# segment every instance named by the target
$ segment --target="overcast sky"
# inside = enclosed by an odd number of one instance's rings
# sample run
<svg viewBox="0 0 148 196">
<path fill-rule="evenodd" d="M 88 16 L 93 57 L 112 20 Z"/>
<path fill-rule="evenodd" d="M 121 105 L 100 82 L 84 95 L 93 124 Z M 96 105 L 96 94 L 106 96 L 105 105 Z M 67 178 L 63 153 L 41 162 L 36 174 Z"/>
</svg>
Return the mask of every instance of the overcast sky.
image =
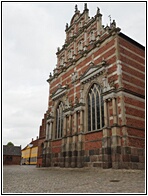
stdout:
<svg viewBox="0 0 148 196">
<path fill-rule="evenodd" d="M 65 32 L 65 26 L 67 22 L 69 24 L 75 10 L 75 6 L 77 3 L 79 11 L 83 12 L 85 2 L 7 2 L 3 2 L 2 5 L 2 88 L 2 113 L 3 122 L 2 126 L 3 140 L 3 144 L 7 144 L 10 140 L 15 145 L 22 145 L 22 148 L 31 142 L 31 139 L 39 135 L 39 128 L 44 114 L 47 110 L 48 106 L 49 86 L 46 81 L 48 78 L 50 72 L 52 72 L 57 62 L 56 55 L 57 47 L 61 47 L 64 43 L 66 37 Z M 103 25 L 109 24 L 109 15 L 111 15 L 112 20 L 115 19 L 118 27 L 120 27 L 123 33 L 145 46 L 146 14 L 145 10 L 146 6 L 144 2 L 123 3 L 119 2 L 87 2 L 89 10 L 90 17 L 93 17 L 96 13 L 97 7 L 99 7 L 103 17 L 102 16 Z"/>
</svg>

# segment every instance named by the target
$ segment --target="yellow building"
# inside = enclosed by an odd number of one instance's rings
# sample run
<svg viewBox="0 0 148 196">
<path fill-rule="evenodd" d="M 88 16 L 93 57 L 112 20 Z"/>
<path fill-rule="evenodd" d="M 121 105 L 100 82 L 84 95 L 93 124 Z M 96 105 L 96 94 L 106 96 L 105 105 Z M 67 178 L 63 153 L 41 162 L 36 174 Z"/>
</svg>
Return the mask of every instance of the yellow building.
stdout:
<svg viewBox="0 0 148 196">
<path fill-rule="evenodd" d="M 25 164 L 28 165 L 35 165 L 37 164 L 37 160 L 38 146 L 38 136 L 37 139 L 33 141 L 33 140 L 32 138 L 32 142 L 29 144 L 23 149 L 22 150 L 22 164 L 25 165 Z"/>
</svg>

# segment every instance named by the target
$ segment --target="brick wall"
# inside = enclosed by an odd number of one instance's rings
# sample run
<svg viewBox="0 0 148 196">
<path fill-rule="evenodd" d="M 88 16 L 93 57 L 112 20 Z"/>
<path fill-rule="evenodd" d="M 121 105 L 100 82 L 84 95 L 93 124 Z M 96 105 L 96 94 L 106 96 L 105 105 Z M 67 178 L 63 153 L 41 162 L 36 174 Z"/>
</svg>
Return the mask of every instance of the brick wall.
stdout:
<svg viewBox="0 0 148 196">
<path fill-rule="evenodd" d="M 142 167 L 144 154 L 143 150 L 144 146 L 145 114 L 144 96 L 145 92 L 145 56 L 144 47 L 129 38 L 120 32 L 120 28 L 116 27 L 115 20 L 110 26 L 102 27 L 102 16 L 98 10 L 96 16 L 87 21 L 88 15 L 87 8 L 80 16 L 80 12 L 76 12 L 72 19 L 69 27 L 66 27 L 66 40 L 64 45 L 57 52 L 57 63 L 56 67 L 53 71 L 48 80 L 50 87 L 48 107 L 49 118 L 49 122 L 52 123 L 52 138 L 44 142 L 45 150 L 44 154 L 47 165 L 67 167 L 98 166 L 106 168 L 110 167 L 117 168 L 127 168 Z M 88 114 L 87 97 L 89 90 L 94 83 L 99 83 L 102 89 L 103 98 L 106 104 L 106 114 L 107 124 L 100 130 L 88 132 Z M 71 105 L 69 110 L 64 109 L 66 127 L 62 129 L 65 135 L 59 139 L 55 139 L 56 125 L 56 109 L 61 100 L 64 104 L 67 97 Z M 99 65 L 99 70 L 103 69 L 99 73 L 86 81 L 82 79 L 91 68 L 95 69 Z M 45 135 L 46 118 L 45 116 L 40 129 L 40 136 Z M 57 91 L 66 86 L 66 90 L 62 94 L 55 96 Z M 88 23 L 84 28 L 79 27 L 79 21 Z M 79 46 L 81 41 L 83 45 L 81 52 Z M 74 80 L 72 77 L 73 73 L 78 75 Z M 84 114 L 82 123 L 81 115 L 82 117 L 81 109 Z M 94 34 L 94 40 L 91 39 L 91 34 Z M 73 55 L 69 58 L 70 50 Z M 79 105 L 75 102 L 77 97 Z M 83 102 L 79 103 L 81 97 Z M 136 162 L 140 166 L 135 166 Z M 76 17 L 79 17 L 78 22 Z"/>
<path fill-rule="evenodd" d="M 3 164 L 6 165 L 20 165 L 21 163 L 21 156 L 11 155 L 12 156 L 8 155 L 4 155 L 3 158 Z"/>
<path fill-rule="evenodd" d="M 124 88 L 125 88 L 141 95 L 144 95 L 145 93 L 145 52 L 144 50 L 129 42 L 122 38 L 121 39 L 120 37 L 119 42 L 120 59 L 122 63 L 122 69 L 123 73 L 122 74 L 123 84 Z"/>
</svg>

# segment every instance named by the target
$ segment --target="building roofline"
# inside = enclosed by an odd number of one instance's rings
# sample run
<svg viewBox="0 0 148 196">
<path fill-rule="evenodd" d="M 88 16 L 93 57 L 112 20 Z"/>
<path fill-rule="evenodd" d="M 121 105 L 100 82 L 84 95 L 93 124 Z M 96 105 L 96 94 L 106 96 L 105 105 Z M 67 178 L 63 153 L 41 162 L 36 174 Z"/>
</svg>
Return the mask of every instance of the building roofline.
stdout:
<svg viewBox="0 0 148 196">
<path fill-rule="evenodd" d="M 119 34 L 120 38 L 121 36 L 124 40 L 125 39 L 138 47 L 143 50 L 145 50 L 145 47 L 139 43 L 128 36 L 121 32 Z"/>
</svg>

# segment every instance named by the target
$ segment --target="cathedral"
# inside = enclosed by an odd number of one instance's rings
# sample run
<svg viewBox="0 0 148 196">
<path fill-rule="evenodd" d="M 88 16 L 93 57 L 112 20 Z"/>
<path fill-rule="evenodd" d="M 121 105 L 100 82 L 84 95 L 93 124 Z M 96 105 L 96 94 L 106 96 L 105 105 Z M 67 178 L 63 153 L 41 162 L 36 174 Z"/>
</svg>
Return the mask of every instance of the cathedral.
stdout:
<svg viewBox="0 0 148 196">
<path fill-rule="evenodd" d="M 50 73 L 48 80 L 50 92 L 49 91 L 48 109 L 43 120 L 43 125 L 40 129 L 39 136 L 41 139 L 39 150 L 38 159 L 43 167 L 52 167 L 56 166 L 61 167 L 97 167 L 118 169 L 119 168 L 144 169 L 145 165 L 145 48 L 140 44 L 121 32 L 120 28 L 116 26 L 116 20 L 110 21 L 110 25 L 104 26 L 102 23 L 102 15 L 99 8 L 96 9 L 96 16 L 89 18 L 89 10 L 85 2 L 82 14 L 76 4 L 74 13 L 69 24 L 67 23 L 65 28 L 66 38 L 62 47 L 58 47 L 56 52 L 57 58 L 57 63 L 53 73 Z"/>
</svg>

